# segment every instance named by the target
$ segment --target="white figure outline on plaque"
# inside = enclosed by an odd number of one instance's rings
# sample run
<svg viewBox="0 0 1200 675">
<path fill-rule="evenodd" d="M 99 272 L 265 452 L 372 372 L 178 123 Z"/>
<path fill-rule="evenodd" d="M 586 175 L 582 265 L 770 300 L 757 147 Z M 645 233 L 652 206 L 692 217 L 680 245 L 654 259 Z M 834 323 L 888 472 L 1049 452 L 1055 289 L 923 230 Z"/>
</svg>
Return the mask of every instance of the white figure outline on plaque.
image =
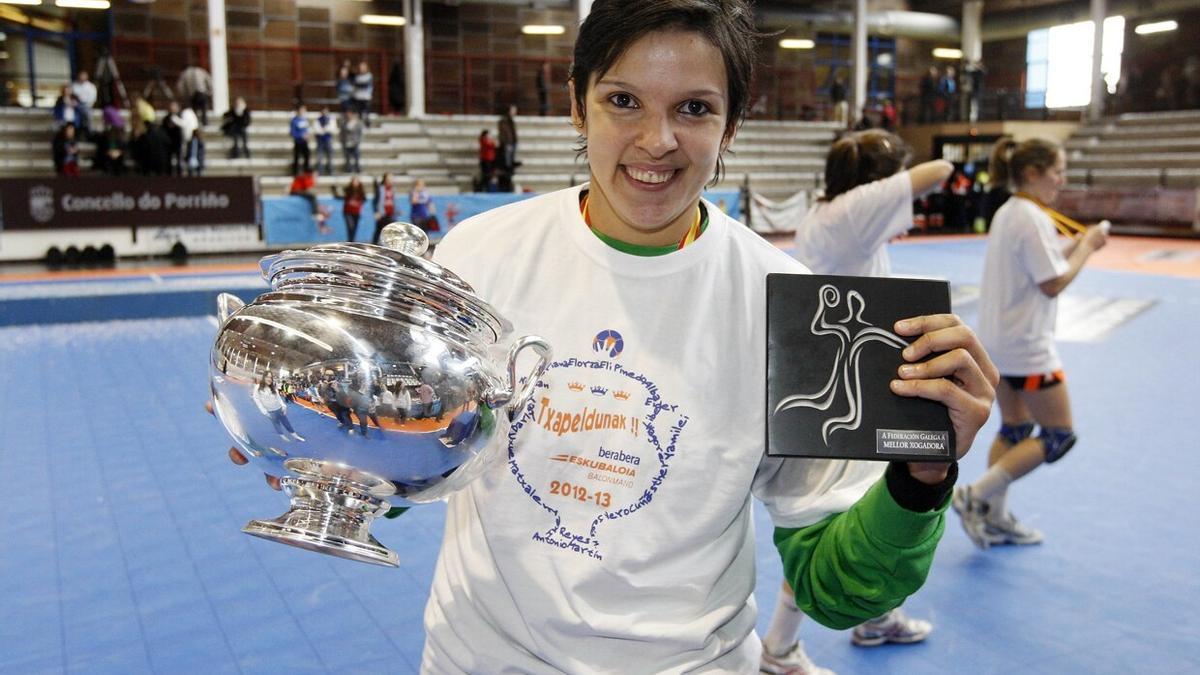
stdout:
<svg viewBox="0 0 1200 675">
<path fill-rule="evenodd" d="M 830 434 L 839 429 L 853 431 L 861 425 L 862 409 L 859 361 L 863 349 L 868 343 L 879 342 L 901 349 L 908 344 L 903 338 L 889 331 L 877 327 L 862 319 L 862 313 L 866 307 L 865 299 L 855 290 L 847 292 L 845 318 L 836 321 L 829 316 L 839 307 L 841 295 L 837 288 L 830 284 L 825 284 L 818 291 L 818 304 L 810 326 L 813 336 L 831 335 L 838 338 L 839 343 L 828 380 L 820 390 L 811 394 L 799 394 L 786 397 L 775 407 L 774 415 L 796 407 L 807 407 L 822 411 L 828 410 L 843 387 L 848 401 L 848 410 L 846 414 L 828 419 L 822 425 L 822 437 L 827 446 Z M 859 324 L 862 328 L 854 328 L 852 324 Z"/>
</svg>

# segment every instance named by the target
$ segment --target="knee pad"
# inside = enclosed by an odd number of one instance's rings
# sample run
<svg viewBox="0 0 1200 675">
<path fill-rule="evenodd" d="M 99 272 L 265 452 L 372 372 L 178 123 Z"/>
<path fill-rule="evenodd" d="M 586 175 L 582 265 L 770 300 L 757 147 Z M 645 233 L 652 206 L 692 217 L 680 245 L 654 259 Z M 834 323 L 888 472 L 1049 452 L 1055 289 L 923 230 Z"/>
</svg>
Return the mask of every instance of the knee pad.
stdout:
<svg viewBox="0 0 1200 675">
<path fill-rule="evenodd" d="M 1014 445 L 1031 436 L 1035 427 L 1034 422 L 1024 422 L 1013 425 L 1002 423 L 998 433 L 1001 438 L 1010 445 Z"/>
<path fill-rule="evenodd" d="M 1046 463 L 1051 464 L 1062 458 L 1076 443 L 1077 437 L 1071 428 L 1049 428 L 1043 427 L 1039 435 L 1043 445 Z"/>
</svg>

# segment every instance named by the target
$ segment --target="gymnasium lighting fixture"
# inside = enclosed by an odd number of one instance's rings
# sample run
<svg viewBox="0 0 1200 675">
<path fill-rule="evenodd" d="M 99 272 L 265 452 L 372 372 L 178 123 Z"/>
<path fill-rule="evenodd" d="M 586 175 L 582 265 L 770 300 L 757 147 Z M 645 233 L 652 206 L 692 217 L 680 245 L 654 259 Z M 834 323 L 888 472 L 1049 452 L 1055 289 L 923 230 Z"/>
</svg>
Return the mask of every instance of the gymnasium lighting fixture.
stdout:
<svg viewBox="0 0 1200 675">
<path fill-rule="evenodd" d="M 1135 34 L 1144 35 L 1175 30 L 1179 27 L 1175 20 L 1166 20 L 1156 22 L 1141 24 L 1135 27 Z"/>
<path fill-rule="evenodd" d="M 390 26 L 403 26 L 407 23 L 403 16 L 389 15 L 365 14 L 360 17 L 360 23 L 371 25 Z"/>
<path fill-rule="evenodd" d="M 107 9 L 111 6 L 109 0 L 55 0 L 55 6 L 63 8 L 88 9 Z"/>
<path fill-rule="evenodd" d="M 561 35 L 565 33 L 565 27 L 560 25 L 539 25 L 532 24 L 522 26 L 522 33 L 528 35 Z"/>
<path fill-rule="evenodd" d="M 936 48 L 932 51 L 932 55 L 936 58 L 949 59 L 961 59 L 963 55 L 962 49 L 952 48 Z"/>
<path fill-rule="evenodd" d="M 32 6 L 36 6 L 41 4 L 41 0 L 0 0 L 0 4 L 21 5 Z"/>
<path fill-rule="evenodd" d="M 803 39 L 790 38 L 786 39 L 780 39 L 779 46 L 784 49 L 813 49 L 815 46 L 815 42 L 810 39 Z"/>
</svg>

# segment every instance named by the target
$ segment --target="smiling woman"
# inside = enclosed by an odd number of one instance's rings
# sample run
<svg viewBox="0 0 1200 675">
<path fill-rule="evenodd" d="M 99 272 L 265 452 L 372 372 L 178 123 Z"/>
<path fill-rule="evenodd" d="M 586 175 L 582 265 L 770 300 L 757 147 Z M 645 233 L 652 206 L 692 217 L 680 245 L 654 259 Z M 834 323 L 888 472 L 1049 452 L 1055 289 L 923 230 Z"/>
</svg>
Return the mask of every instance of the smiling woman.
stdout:
<svg viewBox="0 0 1200 675">
<path fill-rule="evenodd" d="M 745 116 L 757 37 L 749 9 L 739 3 L 728 3 L 722 15 L 703 10 L 704 3 L 681 2 L 674 13 L 663 12 L 657 3 L 632 3 L 613 16 L 597 15 L 589 36 L 581 31 L 569 80 L 572 120 L 581 135 L 591 170 L 590 223 L 597 232 L 632 244 L 661 246 L 680 241 L 696 221 L 695 214 L 704 185 L 720 176 L 721 158 Z"/>
<path fill-rule="evenodd" d="M 446 529 L 425 614 L 424 672 L 754 672 L 762 660 L 753 593 L 755 569 L 751 493 L 765 502 L 778 525 L 776 540 L 799 604 L 817 620 L 844 628 L 884 613 L 920 586 L 930 565 L 956 469 L 949 465 L 890 464 L 855 462 L 765 457 L 765 315 L 767 274 L 806 272 L 805 268 L 700 197 L 745 114 L 758 34 L 744 0 L 597 0 L 579 30 L 571 79 L 572 121 L 585 140 L 590 183 L 520 201 L 466 220 L 452 229 L 434 251 L 434 260 L 455 272 L 519 331 L 540 334 L 553 346 L 556 359 L 536 382 L 534 401 L 514 419 L 506 440 L 507 468 L 485 474 L 448 498 Z M 904 368 L 889 384 L 897 395 L 926 397 L 949 407 L 961 456 L 988 415 L 994 371 L 973 334 L 952 314 L 906 320 L 893 330 L 916 341 L 905 353 L 921 366 Z"/>
</svg>

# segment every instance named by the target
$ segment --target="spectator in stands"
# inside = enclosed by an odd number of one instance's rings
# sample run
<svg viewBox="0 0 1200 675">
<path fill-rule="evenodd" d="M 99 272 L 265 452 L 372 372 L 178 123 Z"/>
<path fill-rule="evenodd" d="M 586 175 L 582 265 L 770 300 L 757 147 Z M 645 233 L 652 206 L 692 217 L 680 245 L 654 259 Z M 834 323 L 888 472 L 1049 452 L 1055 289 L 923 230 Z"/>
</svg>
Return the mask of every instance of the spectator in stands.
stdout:
<svg viewBox="0 0 1200 675">
<path fill-rule="evenodd" d="M 499 141 L 500 167 L 511 182 L 516 169 L 521 164 L 517 159 L 517 150 L 518 138 L 515 120 L 518 110 L 516 105 L 512 104 L 507 107 L 499 122 Z"/>
<path fill-rule="evenodd" d="M 844 129 L 848 123 L 849 116 L 846 87 L 842 76 L 839 72 L 835 72 L 829 88 L 829 93 L 831 105 L 831 120 L 841 124 Z"/>
<path fill-rule="evenodd" d="M 339 108 L 343 115 L 354 108 L 353 98 L 354 90 L 354 80 L 351 68 L 348 60 L 339 67 L 335 81 L 335 87 Z"/>
<path fill-rule="evenodd" d="M 150 176 L 166 175 L 170 171 L 169 140 L 165 130 L 158 124 L 148 124 L 140 118 L 135 118 L 131 128 L 130 153 L 141 175 Z"/>
<path fill-rule="evenodd" d="M 870 105 L 864 105 L 861 110 L 861 113 L 853 127 L 854 131 L 861 131 L 875 128 L 876 124 L 872 118 L 873 114 L 869 106 Z"/>
<path fill-rule="evenodd" d="M 406 114 L 406 90 L 405 73 L 402 63 L 398 60 L 394 60 L 391 67 L 388 79 L 388 103 L 393 114 Z"/>
<path fill-rule="evenodd" d="M 343 203 L 343 216 L 347 232 L 347 240 L 353 242 L 356 238 L 356 234 L 363 206 L 365 202 L 365 189 L 359 176 L 352 175 L 346 187 L 340 193 L 335 185 L 333 189 L 335 197 L 342 199 Z"/>
<path fill-rule="evenodd" d="M 958 92 L 959 86 L 957 76 L 957 69 L 953 66 L 947 65 L 939 81 L 939 97 L 942 102 L 942 121 L 948 122 L 957 119 Z"/>
<path fill-rule="evenodd" d="M 886 277 L 892 275 L 886 246 L 888 242 L 907 233 L 914 225 L 913 200 L 943 185 L 954 166 L 945 160 L 934 160 L 903 170 L 912 155 L 908 147 L 897 135 L 881 130 L 868 130 L 843 136 L 830 147 L 825 166 L 825 193 L 797 227 L 795 241 L 795 257 L 816 274 Z M 898 608 L 855 627 L 851 635 L 851 641 L 860 646 L 875 646 L 887 643 L 913 643 L 923 641 L 933 629 L 928 621 L 909 618 Z M 796 607 L 792 590 L 786 580 L 764 642 L 764 663 L 775 656 L 804 650 L 796 636 L 803 613 Z"/>
<path fill-rule="evenodd" d="M 919 123 L 928 124 L 940 117 L 937 113 L 937 106 L 940 79 L 936 66 L 930 66 L 919 82 Z"/>
<path fill-rule="evenodd" d="M 375 214 L 375 230 L 372 236 L 372 243 L 378 243 L 382 228 L 395 220 L 396 210 L 396 195 L 390 172 L 384 172 L 379 180 L 374 184 L 373 199 Z"/>
<path fill-rule="evenodd" d="M 182 125 L 183 121 L 178 103 L 172 100 L 168 105 L 168 110 L 162 121 L 162 127 L 169 139 L 170 163 L 170 175 L 182 175 L 183 171 L 182 154 L 185 137 Z"/>
<path fill-rule="evenodd" d="M 293 141 L 293 153 L 291 171 L 294 176 L 300 175 L 301 171 L 308 173 L 311 169 L 309 141 L 311 134 L 309 121 L 307 117 L 307 110 L 305 105 L 299 104 L 295 110 L 290 122 L 290 135 Z"/>
<path fill-rule="evenodd" d="M 972 122 L 977 121 L 981 109 L 984 84 L 985 69 L 981 61 L 975 60 L 968 60 L 965 65 L 962 75 L 962 91 L 963 95 L 962 114 L 962 120 Z"/>
<path fill-rule="evenodd" d="M 328 107 L 323 107 L 314 127 L 314 132 L 317 148 L 317 170 L 329 174 L 333 173 L 332 165 L 333 141 L 334 135 L 338 133 L 338 125 L 336 119 L 330 113 Z"/>
<path fill-rule="evenodd" d="M 897 112 L 895 105 L 891 100 L 886 98 L 882 100 L 880 111 L 880 120 L 881 128 L 887 131 L 895 131 L 898 125 Z"/>
<path fill-rule="evenodd" d="M 477 191 L 482 192 L 492 191 L 490 187 L 494 185 L 495 166 L 497 149 L 495 141 L 491 137 L 488 129 L 483 129 L 479 136 L 479 149 L 478 153 L 480 169 L 480 181 L 477 187 Z"/>
<path fill-rule="evenodd" d="M 363 125 L 355 110 L 351 109 L 346 111 L 339 135 L 345 161 L 344 170 L 348 173 L 357 173 L 361 171 L 360 162 L 360 149 L 363 136 Z"/>
<path fill-rule="evenodd" d="M 102 109 L 102 121 L 106 129 L 115 127 L 124 131 L 126 127 L 125 117 L 122 114 L 120 109 L 114 103 L 110 103 Z"/>
<path fill-rule="evenodd" d="M 59 127 L 52 144 L 53 159 L 57 175 L 75 177 L 79 176 L 79 157 L 76 136 L 76 126 L 69 122 Z"/>
<path fill-rule="evenodd" d="M 206 70 L 196 65 L 190 65 L 181 72 L 176 84 L 176 89 L 184 106 L 192 109 L 197 116 L 201 125 L 207 125 L 207 111 L 213 88 L 212 78 Z"/>
<path fill-rule="evenodd" d="M 85 139 L 89 138 L 91 134 L 91 112 L 96 102 L 98 93 L 95 84 L 91 82 L 87 71 L 79 70 L 71 86 L 71 90 L 78 104 L 79 122 L 79 128 L 80 136 Z"/>
<path fill-rule="evenodd" d="M 540 65 L 536 74 L 535 85 L 539 108 L 539 116 L 547 116 L 549 109 L 549 83 L 551 76 L 551 69 L 549 61 L 543 61 Z"/>
<path fill-rule="evenodd" d="M 52 111 L 55 131 L 69 124 L 77 128 L 81 125 L 82 113 L 80 106 L 73 93 L 71 85 L 64 85 L 59 96 L 56 100 Z"/>
<path fill-rule="evenodd" d="M 131 105 L 131 118 L 135 118 L 141 120 L 145 125 L 155 124 L 157 121 L 157 113 L 151 103 L 139 93 L 134 93 Z"/>
<path fill-rule="evenodd" d="M 315 189 L 318 176 L 317 172 L 309 169 L 295 175 L 289 189 L 289 195 L 301 197 L 309 203 L 311 213 L 318 232 L 322 234 L 328 234 L 330 230 L 325 223 L 329 212 L 320 205 Z"/>
<path fill-rule="evenodd" d="M 369 116 L 371 103 L 373 96 L 373 76 L 365 59 L 359 62 L 357 71 L 354 76 L 354 84 L 353 97 L 355 108 L 362 120 L 364 127 L 370 128 Z"/>
<path fill-rule="evenodd" d="M 1033 545 L 1043 541 L 1043 533 L 1020 523 L 1007 507 L 1008 487 L 1043 464 L 1059 461 L 1076 443 L 1069 397 L 1061 362 L 1054 343 L 1058 295 L 1073 282 L 1092 254 L 1108 243 L 1105 224 L 1090 226 L 1064 244 L 1055 230 L 1066 219 L 1051 208 L 1066 180 L 1066 156 L 1058 143 L 1034 138 L 1019 143 L 1009 139 L 997 143 L 992 155 L 991 174 L 996 183 L 1013 185 L 1018 190 L 995 214 L 987 241 L 979 304 L 979 336 L 1002 374 L 996 392 L 1002 423 L 989 451 L 987 472 L 972 484 L 954 488 L 952 503 L 970 540 L 982 549 L 995 545 Z"/>
<path fill-rule="evenodd" d="M 126 169 L 125 158 L 127 147 L 125 139 L 125 131 L 123 126 L 113 125 L 106 125 L 105 131 L 96 138 L 96 152 L 93 164 L 95 168 L 111 176 L 119 176 L 124 174 Z"/>
<path fill-rule="evenodd" d="M 410 214 L 411 222 L 427 232 L 436 231 L 438 227 L 431 196 L 423 179 L 417 178 L 414 182 L 409 194 Z"/>
<path fill-rule="evenodd" d="M 188 176 L 202 176 L 205 168 L 205 147 L 202 128 L 196 127 L 193 131 L 186 145 L 185 160 Z"/>
<path fill-rule="evenodd" d="M 225 112 L 223 117 L 222 130 L 232 141 L 229 157 L 235 159 L 241 157 L 250 158 L 251 156 L 248 146 L 248 128 L 251 123 L 251 114 L 245 99 L 240 96 L 236 98 L 234 106 Z"/>
</svg>

